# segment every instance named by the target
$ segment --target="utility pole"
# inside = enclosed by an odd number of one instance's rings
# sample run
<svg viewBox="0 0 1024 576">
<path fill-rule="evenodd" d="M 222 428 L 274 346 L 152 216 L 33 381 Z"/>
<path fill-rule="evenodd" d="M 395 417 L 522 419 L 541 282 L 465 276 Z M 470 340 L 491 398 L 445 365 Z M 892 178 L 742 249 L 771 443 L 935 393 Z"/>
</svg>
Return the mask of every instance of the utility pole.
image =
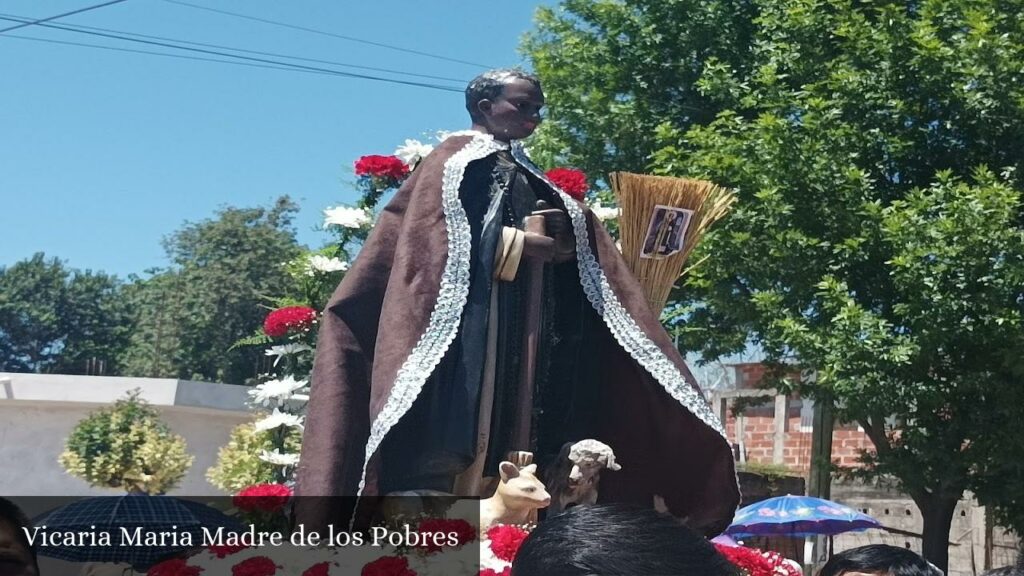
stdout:
<svg viewBox="0 0 1024 576">
<path fill-rule="evenodd" d="M 814 400 L 812 430 L 810 470 L 806 495 L 824 499 L 830 499 L 832 442 L 834 423 L 834 400 L 830 393 L 824 392 L 818 394 Z M 825 559 L 828 553 L 828 545 L 825 536 L 815 536 L 805 547 L 805 570 L 808 575 L 812 574 L 817 565 Z M 805 376 L 806 381 L 816 382 L 816 371 Z"/>
</svg>

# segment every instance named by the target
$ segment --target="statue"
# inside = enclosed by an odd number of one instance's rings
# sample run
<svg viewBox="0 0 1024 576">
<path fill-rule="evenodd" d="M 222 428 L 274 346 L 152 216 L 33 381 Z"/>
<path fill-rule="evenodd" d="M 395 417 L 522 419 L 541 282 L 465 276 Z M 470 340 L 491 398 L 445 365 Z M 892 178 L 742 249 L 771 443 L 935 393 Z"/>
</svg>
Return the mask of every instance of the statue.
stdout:
<svg viewBox="0 0 1024 576">
<path fill-rule="evenodd" d="M 556 514 L 574 505 L 594 504 L 598 501 L 601 475 L 602 470 L 618 471 L 622 468 L 616 461 L 612 447 L 591 438 L 577 442 L 567 442 L 562 448 L 550 471 L 545 471 L 544 478 L 548 479 L 547 483 L 552 495 L 552 503 L 548 510 L 548 514 Z"/>
<path fill-rule="evenodd" d="M 480 533 L 485 535 L 489 528 L 499 524 L 523 525 L 535 521 L 534 512 L 551 504 L 551 497 L 546 490 L 544 485 L 537 477 L 537 465 L 533 464 L 520 468 L 511 462 L 506 461 L 499 464 L 500 480 L 492 497 L 481 501 L 480 526 Z"/>
<path fill-rule="evenodd" d="M 496 480 L 509 451 L 530 451 L 541 461 L 556 456 L 564 443 L 574 438 L 594 438 L 616 447 L 623 469 L 603 481 L 601 499 L 651 504 L 654 494 L 662 494 L 668 507 L 698 530 L 712 533 L 727 526 L 739 501 L 731 450 L 718 422 L 609 235 L 587 207 L 556 188 L 530 160 L 519 140 L 531 135 L 540 122 L 544 96 L 538 79 L 517 70 L 494 70 L 475 78 L 465 92 L 472 130 L 452 134 L 422 161 L 382 213 L 368 240 L 328 304 L 320 327 L 297 483 L 299 496 L 377 496 L 395 492 L 433 490 L 463 496 L 482 496 Z M 337 521 L 340 510 L 301 498 L 296 509 L 298 521 L 314 526 Z"/>
</svg>

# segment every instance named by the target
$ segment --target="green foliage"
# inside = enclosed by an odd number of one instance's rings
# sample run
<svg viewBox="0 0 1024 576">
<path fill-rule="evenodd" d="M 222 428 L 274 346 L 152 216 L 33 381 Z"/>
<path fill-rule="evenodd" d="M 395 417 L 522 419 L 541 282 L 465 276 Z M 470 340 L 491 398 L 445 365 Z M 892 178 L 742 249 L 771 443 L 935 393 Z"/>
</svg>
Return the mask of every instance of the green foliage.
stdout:
<svg viewBox="0 0 1024 576">
<path fill-rule="evenodd" d="M 185 475 L 193 460 L 187 453 L 184 439 L 174 434 L 159 418 L 158 411 L 139 398 L 137 389 L 111 407 L 103 408 L 92 413 L 74 428 L 68 439 L 65 450 L 59 457 L 60 464 L 71 474 L 84 480 L 93 486 L 125 489 L 129 492 L 143 492 L 151 494 L 162 494 L 172 489 Z"/>
<path fill-rule="evenodd" d="M 69 269 L 57 258 L 47 260 L 44 254 L 38 253 L 31 258 L 17 263 L 8 268 L 0 268 L 0 370 L 22 372 L 54 372 L 70 374 L 96 373 L 117 374 L 130 333 L 130 311 L 122 295 L 122 285 L 118 278 L 104 274 Z"/>
<path fill-rule="evenodd" d="M 217 463 L 207 471 L 206 476 L 210 483 L 220 489 L 233 494 L 251 485 L 281 481 L 281 467 L 259 459 L 260 454 L 265 451 L 270 452 L 297 453 L 301 442 L 301 433 L 296 429 L 256 431 L 252 422 L 248 422 L 233 429 L 228 443 L 219 450 Z M 284 433 L 283 442 L 275 436 Z M 282 443 L 284 450 L 280 450 Z"/>
<path fill-rule="evenodd" d="M 1020 441 L 1024 419 L 1009 413 L 1019 406 L 1024 292 L 1020 169 L 1024 168 L 1024 28 L 1020 27 L 1021 0 L 927 0 L 923 2 L 824 3 L 816 0 L 781 0 L 729 3 L 680 0 L 565 1 L 562 10 L 541 9 L 537 30 L 525 43 L 553 108 L 537 146 L 595 173 L 624 169 L 706 178 L 736 190 L 740 203 L 706 238 L 691 259 L 709 257 L 673 294 L 686 319 L 677 325 L 682 346 L 713 358 L 742 350 L 750 341 L 762 347 L 771 362 L 816 370 L 817 381 L 802 392 L 835 394 L 842 419 L 860 421 L 878 449 L 865 459 L 871 472 L 893 475 L 924 511 L 946 514 L 965 489 L 973 489 L 1018 529 L 1024 528 L 1022 476 Z M 942 521 L 926 521 L 925 552 L 944 565 Z"/>
<path fill-rule="evenodd" d="M 794 476 L 800 477 L 800 473 L 794 471 L 782 464 L 771 464 L 752 462 L 737 465 L 737 471 L 750 473 L 762 476 L 770 483 L 776 482 L 782 478 Z"/>
<path fill-rule="evenodd" d="M 135 329 L 127 356 L 127 372 L 139 376 L 188 378 L 240 384 L 253 380 L 265 362 L 261 351 L 254 348 L 233 348 L 236 341 L 258 331 L 267 312 L 266 296 L 291 293 L 292 284 L 283 264 L 292 260 L 300 252 L 290 220 L 298 207 L 284 196 L 270 208 L 223 208 L 214 219 L 188 224 L 165 240 L 165 248 L 172 263 L 170 269 L 153 272 L 149 278 L 136 280 L 128 291 L 137 311 Z"/>
</svg>

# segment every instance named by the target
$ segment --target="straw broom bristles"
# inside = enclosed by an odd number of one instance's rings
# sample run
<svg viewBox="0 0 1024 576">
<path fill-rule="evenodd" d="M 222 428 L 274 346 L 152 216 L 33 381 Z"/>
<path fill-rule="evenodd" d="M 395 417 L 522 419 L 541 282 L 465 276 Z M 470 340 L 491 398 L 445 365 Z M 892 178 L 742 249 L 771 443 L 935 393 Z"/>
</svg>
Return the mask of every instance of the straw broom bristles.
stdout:
<svg viewBox="0 0 1024 576">
<path fill-rule="evenodd" d="M 620 209 L 620 233 L 623 256 L 642 286 L 652 310 L 659 315 L 667 302 L 671 289 L 681 275 L 683 266 L 689 255 L 711 225 L 725 215 L 735 200 L 735 196 L 726 190 L 708 181 L 617 172 L 610 175 L 610 183 L 618 198 Z M 685 231 L 681 250 L 665 257 L 641 257 L 650 231 L 662 239 L 667 232 L 652 229 L 652 219 L 659 205 L 693 211 Z"/>
</svg>

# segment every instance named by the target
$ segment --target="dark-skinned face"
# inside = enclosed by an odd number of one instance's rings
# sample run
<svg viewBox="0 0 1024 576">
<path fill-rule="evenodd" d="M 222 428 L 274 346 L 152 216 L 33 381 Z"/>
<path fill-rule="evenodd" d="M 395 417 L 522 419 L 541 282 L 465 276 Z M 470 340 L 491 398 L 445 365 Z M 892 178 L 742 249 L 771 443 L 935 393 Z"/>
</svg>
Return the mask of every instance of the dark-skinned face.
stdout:
<svg viewBox="0 0 1024 576">
<path fill-rule="evenodd" d="M 37 576 L 36 567 L 29 550 L 23 543 L 19 528 L 4 519 L 0 519 L 0 576 Z"/>
<path fill-rule="evenodd" d="M 483 126 L 498 140 L 505 141 L 522 139 L 531 135 L 541 121 L 540 111 L 544 104 L 544 95 L 537 85 L 527 80 L 516 78 L 505 85 L 501 95 L 493 100 L 482 99 L 478 104 L 479 109 L 483 116 Z"/>
</svg>

